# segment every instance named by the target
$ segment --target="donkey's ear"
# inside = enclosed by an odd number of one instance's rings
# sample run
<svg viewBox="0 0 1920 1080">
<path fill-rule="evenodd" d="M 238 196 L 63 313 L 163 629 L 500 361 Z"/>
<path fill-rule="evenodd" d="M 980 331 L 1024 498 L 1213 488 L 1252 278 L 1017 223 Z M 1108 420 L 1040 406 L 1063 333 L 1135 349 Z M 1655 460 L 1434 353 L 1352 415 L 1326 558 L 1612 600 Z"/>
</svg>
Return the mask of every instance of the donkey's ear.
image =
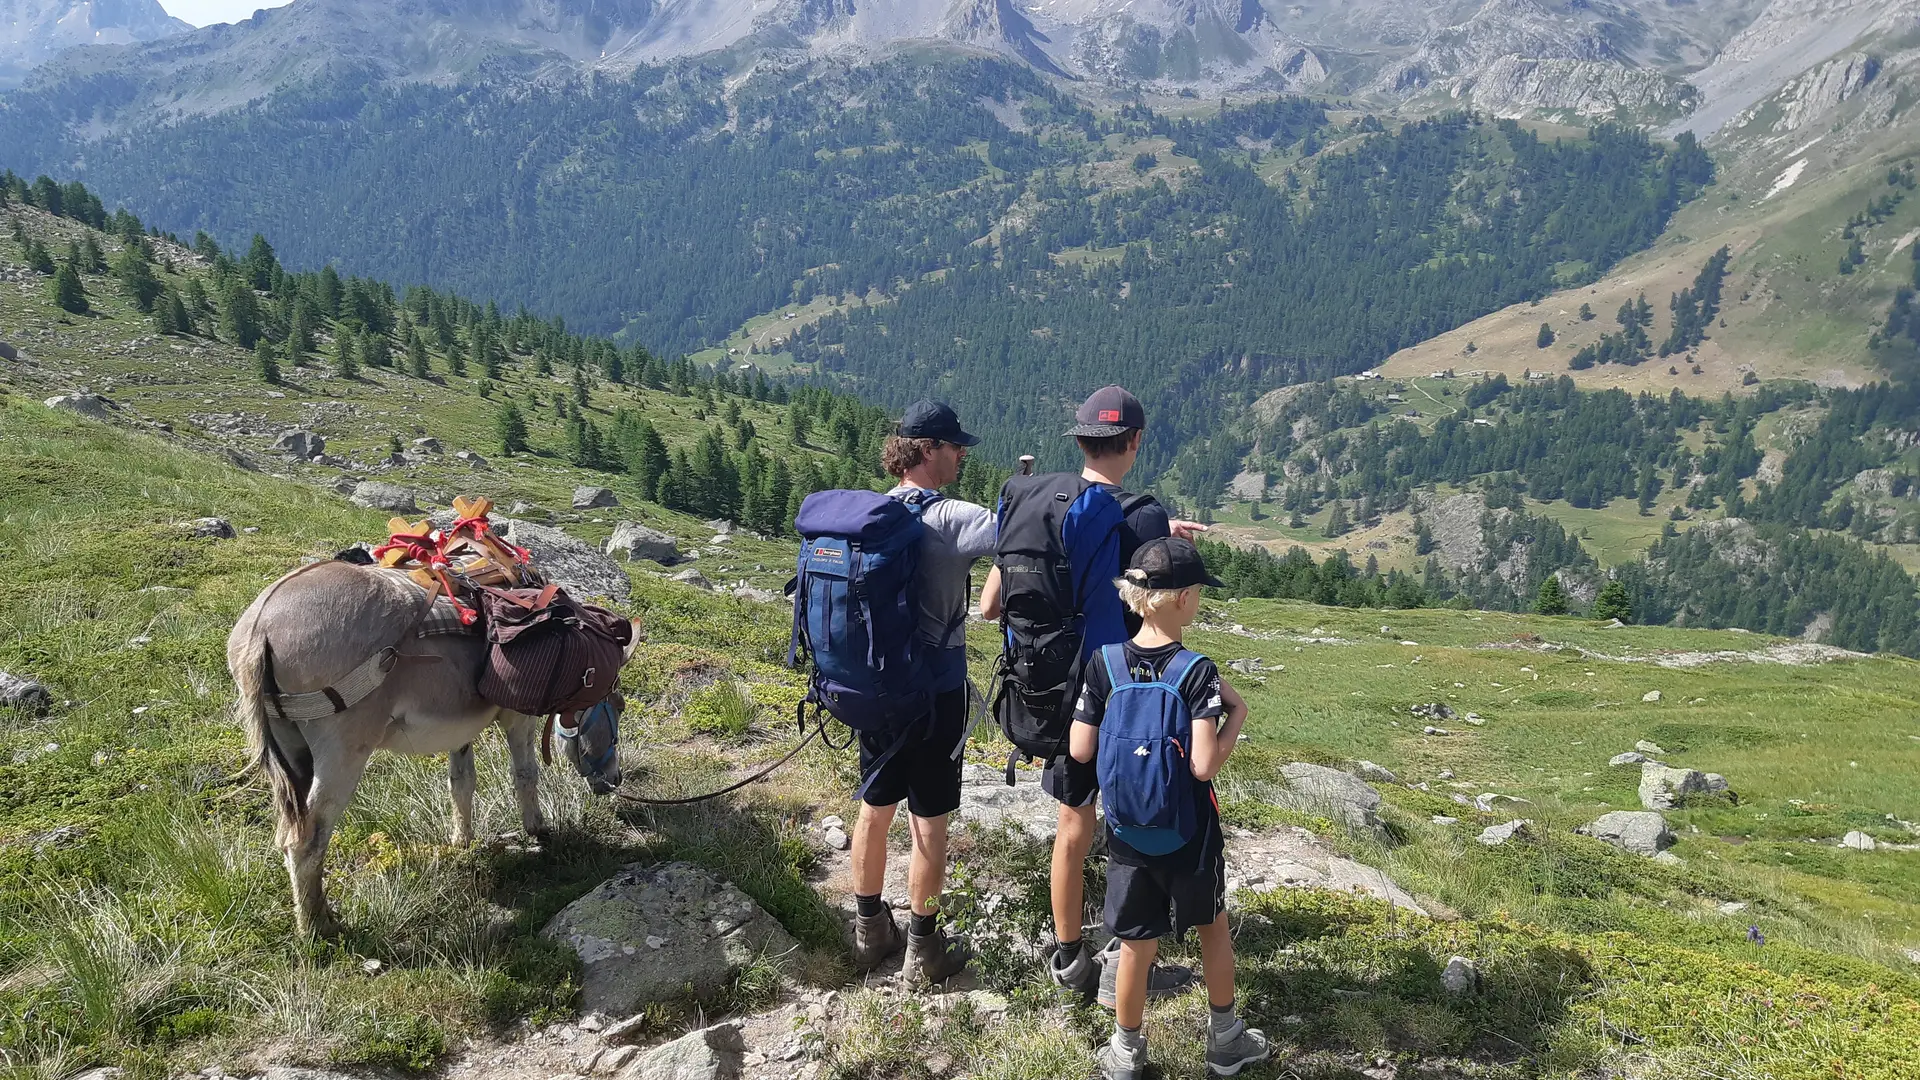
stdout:
<svg viewBox="0 0 1920 1080">
<path fill-rule="evenodd" d="M 638 646 L 646 641 L 646 635 L 643 622 L 639 617 L 630 620 L 632 632 L 629 642 L 624 650 L 622 663 L 630 661 Z"/>
</svg>

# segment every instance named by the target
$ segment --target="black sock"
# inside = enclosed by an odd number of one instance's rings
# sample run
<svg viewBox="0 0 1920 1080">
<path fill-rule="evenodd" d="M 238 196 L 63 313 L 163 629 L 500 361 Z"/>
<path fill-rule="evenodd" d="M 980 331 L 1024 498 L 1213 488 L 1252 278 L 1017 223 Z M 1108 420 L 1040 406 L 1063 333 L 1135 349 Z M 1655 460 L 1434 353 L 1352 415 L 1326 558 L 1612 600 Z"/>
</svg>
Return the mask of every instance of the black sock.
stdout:
<svg viewBox="0 0 1920 1080">
<path fill-rule="evenodd" d="M 937 916 L 937 913 L 929 913 L 925 914 L 913 913 L 910 917 L 910 933 L 917 936 L 925 936 L 934 933 Z"/>
<path fill-rule="evenodd" d="M 880 893 L 871 895 L 856 895 L 857 912 L 862 917 L 871 917 L 880 915 L 885 909 Z"/>
<path fill-rule="evenodd" d="M 1078 959 L 1084 944 L 1083 939 L 1077 939 L 1069 942 L 1059 942 L 1056 961 L 1056 966 L 1063 968 L 1070 966 Z"/>
<path fill-rule="evenodd" d="M 1226 1006 L 1212 1005 L 1210 1002 L 1210 1009 L 1212 1013 L 1219 1015 L 1229 1015 L 1233 1013 L 1236 1003 L 1230 1001 Z"/>
</svg>

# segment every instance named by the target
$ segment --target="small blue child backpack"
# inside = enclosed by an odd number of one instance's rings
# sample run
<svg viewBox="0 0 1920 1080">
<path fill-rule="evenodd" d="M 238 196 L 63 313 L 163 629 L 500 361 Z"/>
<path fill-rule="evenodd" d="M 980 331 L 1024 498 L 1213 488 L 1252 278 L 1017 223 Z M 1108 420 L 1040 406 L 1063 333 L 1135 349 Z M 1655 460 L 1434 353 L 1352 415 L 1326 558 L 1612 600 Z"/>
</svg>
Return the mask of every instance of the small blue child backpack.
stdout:
<svg viewBox="0 0 1920 1080">
<path fill-rule="evenodd" d="M 795 606 L 788 664 L 794 666 L 802 652 L 811 659 L 813 668 L 807 702 L 823 708 L 856 733 L 898 732 L 888 758 L 904 743 L 912 723 L 930 713 L 933 697 L 928 669 L 929 651 L 918 641 L 917 567 L 924 528 L 919 516 L 939 495 L 927 492 L 911 502 L 864 490 L 832 490 L 813 493 L 803 501 L 794 526 L 803 537 L 792 590 Z"/>
<path fill-rule="evenodd" d="M 1100 729 L 1096 765 L 1106 821 L 1116 837 L 1143 855 L 1167 855 L 1184 847 L 1199 831 L 1195 786 L 1190 759 L 1193 725 L 1191 712 L 1180 687 L 1200 656 L 1183 648 L 1171 659 L 1158 680 L 1137 681 L 1126 663 L 1124 643 L 1103 646 L 1099 651 L 1111 684 Z"/>
</svg>

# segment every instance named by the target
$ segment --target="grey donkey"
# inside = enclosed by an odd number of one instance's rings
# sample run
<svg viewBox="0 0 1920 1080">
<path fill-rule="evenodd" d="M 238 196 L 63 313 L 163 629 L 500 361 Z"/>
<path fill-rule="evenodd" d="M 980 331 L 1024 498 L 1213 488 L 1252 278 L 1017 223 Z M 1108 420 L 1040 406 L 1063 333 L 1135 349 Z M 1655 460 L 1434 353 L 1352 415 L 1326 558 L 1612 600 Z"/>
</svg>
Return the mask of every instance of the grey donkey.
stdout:
<svg viewBox="0 0 1920 1080">
<path fill-rule="evenodd" d="M 276 839 L 291 879 L 296 923 L 301 932 L 331 937 L 340 927 L 324 893 L 323 868 L 327 846 L 376 749 L 419 755 L 448 754 L 455 844 L 471 844 L 476 772 L 472 743 L 489 724 L 499 724 L 509 745 L 514 788 L 525 832 L 538 838 L 548 831 L 538 798 L 540 718 L 504 710 L 480 698 L 475 690 L 488 651 L 484 638 L 456 635 L 417 637 L 413 630 L 424 612 L 424 594 L 399 574 L 335 560 L 301 568 L 269 586 L 242 614 L 228 639 L 228 665 L 237 687 L 236 716 L 246 731 L 254 764 L 270 781 L 277 815 Z M 319 719 L 289 720 L 279 715 L 274 696 L 317 692 L 348 678 L 372 656 L 394 649 L 384 677 L 364 698 Z M 617 754 L 591 740 L 611 741 L 615 726 L 603 723 L 561 742 L 575 765 L 601 793 L 620 785 Z M 604 763 L 595 773 L 584 762 Z M 643 639 L 636 622 L 633 642 Z"/>
</svg>

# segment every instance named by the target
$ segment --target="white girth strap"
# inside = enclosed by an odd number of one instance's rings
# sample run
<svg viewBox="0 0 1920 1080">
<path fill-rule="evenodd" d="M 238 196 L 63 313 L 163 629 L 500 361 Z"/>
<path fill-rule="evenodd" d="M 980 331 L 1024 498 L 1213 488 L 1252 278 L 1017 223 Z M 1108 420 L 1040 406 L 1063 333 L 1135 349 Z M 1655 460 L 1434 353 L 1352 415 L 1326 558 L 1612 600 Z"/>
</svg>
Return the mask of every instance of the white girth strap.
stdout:
<svg viewBox="0 0 1920 1080">
<path fill-rule="evenodd" d="M 313 692 L 290 694 L 274 692 L 271 697 L 276 713 L 283 721 L 306 722 L 325 718 L 347 710 L 366 698 L 382 684 L 399 658 L 397 647 L 389 646 L 376 653 L 334 684 Z"/>
</svg>

